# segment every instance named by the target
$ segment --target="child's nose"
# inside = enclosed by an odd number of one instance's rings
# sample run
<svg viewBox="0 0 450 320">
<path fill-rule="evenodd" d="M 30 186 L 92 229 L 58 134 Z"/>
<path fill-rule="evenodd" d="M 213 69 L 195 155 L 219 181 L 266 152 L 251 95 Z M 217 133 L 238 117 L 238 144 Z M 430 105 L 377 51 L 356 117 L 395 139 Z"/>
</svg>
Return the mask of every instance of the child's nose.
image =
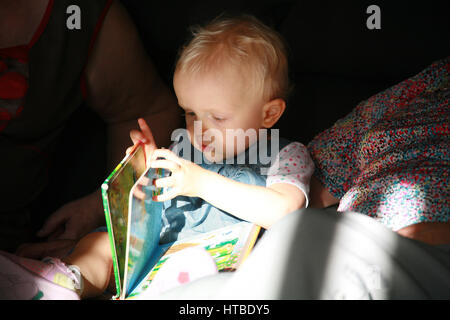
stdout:
<svg viewBox="0 0 450 320">
<path fill-rule="evenodd" d="M 208 127 L 204 127 L 203 130 L 202 135 L 202 139 L 205 141 L 213 142 L 215 140 L 215 136 L 218 134 L 216 129 L 211 129 Z"/>
<path fill-rule="evenodd" d="M 211 143 L 215 141 L 215 135 L 207 134 L 205 135 L 203 135 L 202 138 L 203 142 L 207 142 Z"/>
</svg>

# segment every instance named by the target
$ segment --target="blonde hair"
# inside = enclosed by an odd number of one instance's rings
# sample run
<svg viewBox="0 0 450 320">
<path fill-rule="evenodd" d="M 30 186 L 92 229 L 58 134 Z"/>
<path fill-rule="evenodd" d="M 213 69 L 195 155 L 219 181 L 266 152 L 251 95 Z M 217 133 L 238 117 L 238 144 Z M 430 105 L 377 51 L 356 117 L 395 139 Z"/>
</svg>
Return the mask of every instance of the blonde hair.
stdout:
<svg viewBox="0 0 450 320">
<path fill-rule="evenodd" d="M 231 66 L 237 67 L 242 76 L 251 76 L 252 84 L 256 86 L 267 101 L 276 98 L 286 99 L 289 92 L 289 83 L 287 53 L 286 46 L 281 36 L 275 31 L 265 25 L 253 16 L 243 15 L 239 17 L 227 18 L 220 16 L 203 27 L 194 27 L 192 31 L 193 37 L 191 41 L 181 49 L 175 68 L 175 72 L 185 72 L 191 74 L 199 74 Z"/>
</svg>

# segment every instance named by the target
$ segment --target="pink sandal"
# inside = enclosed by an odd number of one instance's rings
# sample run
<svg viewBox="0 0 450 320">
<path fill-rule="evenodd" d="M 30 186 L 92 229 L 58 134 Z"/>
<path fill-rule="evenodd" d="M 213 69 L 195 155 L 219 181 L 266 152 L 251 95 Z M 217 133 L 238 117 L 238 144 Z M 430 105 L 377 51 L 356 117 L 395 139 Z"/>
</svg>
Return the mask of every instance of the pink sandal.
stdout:
<svg viewBox="0 0 450 320">
<path fill-rule="evenodd" d="M 11 300 L 15 299 L 26 300 L 79 300 L 79 294 L 82 290 L 82 279 L 78 267 L 74 266 L 66 266 L 61 260 L 54 258 L 46 258 L 42 261 L 20 257 L 0 250 L 0 299 L 7 299 Z"/>
</svg>

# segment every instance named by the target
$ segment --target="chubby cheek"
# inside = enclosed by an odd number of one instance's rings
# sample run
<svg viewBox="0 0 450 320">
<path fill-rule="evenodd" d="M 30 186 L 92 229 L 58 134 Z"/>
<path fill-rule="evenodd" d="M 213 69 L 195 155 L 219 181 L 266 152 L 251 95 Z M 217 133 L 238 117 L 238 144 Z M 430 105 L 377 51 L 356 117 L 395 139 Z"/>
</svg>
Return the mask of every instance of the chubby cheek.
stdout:
<svg viewBox="0 0 450 320">
<path fill-rule="evenodd" d="M 245 131 L 245 134 L 242 129 L 237 132 L 228 131 L 227 133 L 223 132 L 222 136 L 217 139 L 214 144 L 215 148 L 215 153 L 214 155 L 217 160 L 216 161 L 228 159 L 232 158 L 239 154 L 243 153 L 251 145 L 257 142 L 257 130 L 251 129 L 247 129 L 251 131 Z"/>
<path fill-rule="evenodd" d="M 246 130 L 240 130 L 231 134 L 227 136 L 228 145 L 234 146 L 234 148 L 228 148 L 232 150 L 227 150 L 227 156 L 234 156 L 239 154 L 245 151 L 250 145 L 254 144 L 257 140 L 258 130 L 251 128 Z"/>
</svg>

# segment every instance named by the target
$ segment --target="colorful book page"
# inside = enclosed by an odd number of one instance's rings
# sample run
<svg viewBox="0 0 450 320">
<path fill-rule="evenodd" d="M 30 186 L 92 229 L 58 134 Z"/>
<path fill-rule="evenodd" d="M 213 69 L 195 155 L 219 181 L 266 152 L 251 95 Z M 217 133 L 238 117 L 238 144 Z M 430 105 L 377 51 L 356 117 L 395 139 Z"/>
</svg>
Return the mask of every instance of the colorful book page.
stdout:
<svg viewBox="0 0 450 320">
<path fill-rule="evenodd" d="M 155 254 L 159 253 L 158 257 L 158 261 L 151 270 L 150 272 L 128 297 L 129 298 L 135 297 L 144 291 L 149 287 L 156 274 L 168 259 L 175 253 L 185 248 L 200 246 L 204 247 L 213 258 L 219 271 L 230 270 L 236 269 L 252 248 L 259 232 L 260 228 L 248 222 L 241 222 L 206 233 L 194 238 L 186 239 L 163 245 L 159 245 L 155 250 Z"/>
<path fill-rule="evenodd" d="M 112 251 L 117 290 L 119 295 L 121 291 L 124 277 L 126 250 L 128 227 L 128 218 L 129 196 L 132 187 L 145 171 L 146 162 L 144 148 L 140 145 L 136 145 L 134 149 L 126 156 L 105 181 L 102 185 L 102 194 L 108 230 Z"/>
<path fill-rule="evenodd" d="M 162 193 L 162 188 L 157 188 L 152 185 L 153 180 L 163 177 L 164 170 L 160 168 L 156 169 L 151 168 L 143 175 L 148 179 L 146 184 L 137 183 L 132 189 L 130 195 L 131 199 L 129 213 L 128 246 L 126 263 L 127 267 L 125 275 L 124 292 L 125 295 L 131 292 L 136 286 L 150 270 L 155 263 L 158 256 L 154 257 L 153 253 L 158 245 L 160 237 L 163 203 L 151 200 L 153 196 L 158 195 Z M 145 194 L 145 198 L 141 199 L 135 196 L 135 190 L 142 190 Z"/>
</svg>

